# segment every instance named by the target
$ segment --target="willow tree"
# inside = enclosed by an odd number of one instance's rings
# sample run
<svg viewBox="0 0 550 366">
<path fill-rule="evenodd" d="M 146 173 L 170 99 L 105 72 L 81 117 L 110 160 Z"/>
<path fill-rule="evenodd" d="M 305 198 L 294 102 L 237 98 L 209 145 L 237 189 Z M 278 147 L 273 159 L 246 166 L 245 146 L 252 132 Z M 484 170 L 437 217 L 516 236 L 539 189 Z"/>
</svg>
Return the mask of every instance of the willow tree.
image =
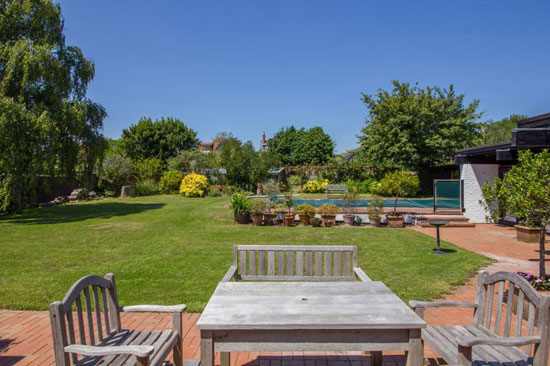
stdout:
<svg viewBox="0 0 550 366">
<path fill-rule="evenodd" d="M 101 131 L 106 113 L 103 107 L 89 100 L 86 96 L 87 87 L 94 75 L 94 64 L 86 58 L 78 47 L 66 45 L 63 30 L 63 21 L 59 4 L 55 4 L 50 0 L 8 0 L 0 2 L 0 132 L 0 210 L 14 211 L 35 203 L 36 179 L 39 174 L 59 175 L 67 177 L 76 177 L 85 180 L 90 177 L 97 158 L 101 156 L 105 144 Z"/>
</svg>

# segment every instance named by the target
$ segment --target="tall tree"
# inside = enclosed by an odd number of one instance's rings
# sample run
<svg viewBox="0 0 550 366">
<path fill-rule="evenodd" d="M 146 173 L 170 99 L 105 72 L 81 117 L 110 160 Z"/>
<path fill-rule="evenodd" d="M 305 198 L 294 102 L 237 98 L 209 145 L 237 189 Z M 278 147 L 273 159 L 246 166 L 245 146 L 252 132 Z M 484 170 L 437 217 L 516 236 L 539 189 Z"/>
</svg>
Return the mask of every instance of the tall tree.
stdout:
<svg viewBox="0 0 550 366">
<path fill-rule="evenodd" d="M 475 121 L 482 115 L 476 111 L 480 100 L 475 100 L 467 106 L 464 105 L 464 95 L 457 95 L 452 84 L 447 90 L 436 87 L 419 88 L 418 84 L 412 85 L 393 80 L 393 90 L 387 91 L 381 89 L 374 95 L 363 94 L 363 99 L 369 114 L 360 137 L 361 153 L 367 164 L 380 172 L 397 169 L 416 170 L 423 170 L 450 162 L 456 150 L 474 145 L 480 140 Z"/>
<path fill-rule="evenodd" d="M 517 127 L 517 122 L 528 117 L 524 115 L 513 114 L 496 122 L 490 121 L 480 124 L 480 128 L 482 141 L 483 144 L 493 144 L 501 142 L 506 142 L 511 140 L 512 134 L 512 130 Z"/>
<path fill-rule="evenodd" d="M 131 159 L 136 160 L 151 158 L 157 158 L 165 162 L 170 158 L 177 156 L 180 151 L 195 149 L 199 142 L 196 131 L 188 127 L 179 118 L 162 118 L 153 122 L 150 118 L 143 118 L 139 120 L 137 124 L 131 126 L 127 129 L 123 130 L 121 141 L 121 145 Z"/>
<path fill-rule="evenodd" d="M 314 127 L 308 130 L 303 128 L 297 129 L 293 126 L 283 128 L 267 141 L 268 150 L 279 156 L 284 165 L 323 164 L 329 161 L 334 156 L 334 142 L 329 135 L 325 133 L 322 127 Z"/>
<path fill-rule="evenodd" d="M 0 205 L 0 210 L 14 211 L 35 203 L 36 177 L 39 173 L 89 179 L 96 163 L 106 146 L 101 133 L 106 112 L 102 106 L 94 103 L 86 97 L 87 86 L 94 76 L 94 64 L 86 58 L 78 47 L 65 45 L 60 5 L 48 0 L 9 0 L 0 2 L 0 132 Z"/>
</svg>

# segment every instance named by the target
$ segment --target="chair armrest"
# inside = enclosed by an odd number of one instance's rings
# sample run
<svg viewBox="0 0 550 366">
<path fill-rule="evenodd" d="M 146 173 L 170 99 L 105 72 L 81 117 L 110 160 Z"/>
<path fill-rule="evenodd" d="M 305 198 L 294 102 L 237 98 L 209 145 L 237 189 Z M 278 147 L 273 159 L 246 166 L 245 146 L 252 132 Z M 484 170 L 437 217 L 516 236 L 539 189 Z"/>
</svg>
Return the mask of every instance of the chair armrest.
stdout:
<svg viewBox="0 0 550 366">
<path fill-rule="evenodd" d="M 90 346 L 86 345 L 72 344 L 63 348 L 65 352 L 73 353 L 91 357 L 98 356 L 116 355 L 123 354 L 134 355 L 141 358 L 148 357 L 153 353 L 154 349 L 153 345 L 140 345 L 118 346 Z"/>
<path fill-rule="evenodd" d="M 362 269 L 358 267 L 354 267 L 353 270 L 354 273 L 358 279 L 362 282 L 370 282 L 372 281 L 368 276 Z"/>
<path fill-rule="evenodd" d="M 235 265 L 231 265 L 228 270 L 222 279 L 221 282 L 227 282 L 231 281 L 231 279 L 236 277 L 237 271 L 237 266 Z"/>
<path fill-rule="evenodd" d="M 537 336 L 521 337 L 514 337 L 506 338 L 495 336 L 496 337 L 486 336 L 460 336 L 456 338 L 456 339 L 459 346 L 466 347 L 471 347 L 477 345 L 486 345 L 509 346 L 522 346 L 532 344 L 536 344 L 540 343 L 541 339 Z"/>
<path fill-rule="evenodd" d="M 121 307 L 119 311 L 126 312 L 148 312 L 171 313 L 183 313 L 186 309 L 186 304 L 181 304 L 179 305 L 168 306 L 158 305 L 145 305 L 125 306 Z"/>
<path fill-rule="evenodd" d="M 409 302 L 409 306 L 414 309 L 415 308 L 428 308 L 451 307 L 473 308 L 477 308 L 478 304 L 470 302 L 452 301 L 444 301 L 430 302 L 410 300 Z"/>
</svg>

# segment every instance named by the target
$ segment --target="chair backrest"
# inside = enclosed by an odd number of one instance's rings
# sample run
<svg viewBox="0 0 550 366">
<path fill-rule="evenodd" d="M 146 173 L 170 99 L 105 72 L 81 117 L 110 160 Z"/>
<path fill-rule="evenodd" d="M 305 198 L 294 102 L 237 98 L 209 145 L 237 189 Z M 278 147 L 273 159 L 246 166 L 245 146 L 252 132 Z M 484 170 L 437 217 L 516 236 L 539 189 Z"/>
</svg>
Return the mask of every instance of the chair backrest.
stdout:
<svg viewBox="0 0 550 366">
<path fill-rule="evenodd" d="M 64 352 L 64 347 L 70 344 L 84 344 L 95 345 L 114 333 L 120 331 L 120 316 L 119 312 L 115 278 L 113 274 L 107 274 L 105 278 L 93 275 L 83 277 L 73 284 L 62 301 L 56 301 L 50 305 L 50 318 L 52 330 L 56 365 L 70 365 L 69 355 Z M 77 362 L 77 354 L 71 354 L 71 359 L 73 364 Z M 73 316 L 73 309 L 76 314 L 76 322 Z M 78 325 L 78 333 L 76 330 Z"/>
<path fill-rule="evenodd" d="M 539 295 L 529 282 L 518 274 L 503 271 L 492 274 L 485 272 L 480 272 L 476 300 L 478 307 L 474 316 L 474 324 L 482 326 L 493 333 L 503 337 L 516 337 L 537 335 L 546 338 L 550 321 L 547 297 Z M 531 347 L 526 345 L 526 351 L 531 354 Z M 548 339 L 543 339 L 542 342 L 548 342 Z"/>
<path fill-rule="evenodd" d="M 305 280 L 312 281 L 354 281 L 353 268 L 357 267 L 357 246 L 325 246 L 261 245 L 236 245 L 234 249 L 234 265 L 238 267 L 237 277 L 243 280 L 262 280 L 301 281 Z"/>
</svg>

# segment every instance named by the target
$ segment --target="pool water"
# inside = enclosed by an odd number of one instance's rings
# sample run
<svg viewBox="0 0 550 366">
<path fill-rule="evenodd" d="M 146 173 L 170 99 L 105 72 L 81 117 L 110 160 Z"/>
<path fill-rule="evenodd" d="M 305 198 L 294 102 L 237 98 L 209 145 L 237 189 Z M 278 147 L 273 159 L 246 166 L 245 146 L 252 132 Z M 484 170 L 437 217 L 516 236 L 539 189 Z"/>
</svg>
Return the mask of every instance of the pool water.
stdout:
<svg viewBox="0 0 550 366">
<path fill-rule="evenodd" d="M 294 205 L 309 204 L 315 207 L 319 207 L 324 204 L 334 205 L 340 207 L 346 206 L 346 203 L 340 199 L 306 199 L 294 198 Z M 434 199 L 398 199 L 397 207 L 406 208 L 433 208 Z M 460 209 L 460 203 L 459 199 L 444 199 L 438 198 L 438 208 Z M 364 199 L 355 201 L 352 205 L 352 207 L 367 207 L 367 204 L 372 200 Z M 383 202 L 384 207 L 394 207 L 394 199 L 385 199 Z M 284 203 L 284 200 L 279 200 L 279 202 Z"/>
</svg>

